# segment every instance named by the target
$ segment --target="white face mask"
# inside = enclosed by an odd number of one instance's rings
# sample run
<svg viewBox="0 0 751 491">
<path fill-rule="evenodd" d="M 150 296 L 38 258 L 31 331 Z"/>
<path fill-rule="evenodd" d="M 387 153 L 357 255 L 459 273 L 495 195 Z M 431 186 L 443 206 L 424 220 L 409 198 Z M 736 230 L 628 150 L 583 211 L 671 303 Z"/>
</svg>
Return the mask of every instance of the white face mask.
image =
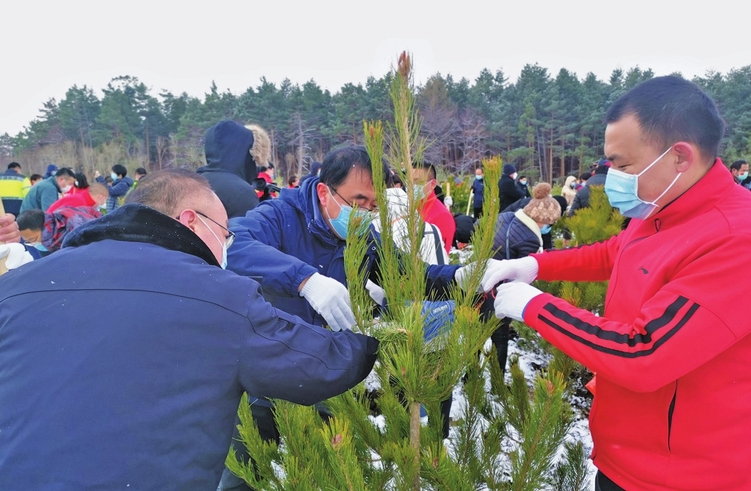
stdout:
<svg viewBox="0 0 751 491">
<path fill-rule="evenodd" d="M 226 269 L 227 265 L 227 248 L 226 241 L 222 242 L 209 226 L 206 223 L 200 215 L 196 215 L 201 221 L 208 229 L 215 238 L 220 244 L 222 248 L 222 258 L 221 265 L 222 269 Z"/>
<path fill-rule="evenodd" d="M 67 185 L 61 189 L 62 193 L 66 193 L 70 191 L 72 188 L 72 186 L 71 185 Z"/>
</svg>

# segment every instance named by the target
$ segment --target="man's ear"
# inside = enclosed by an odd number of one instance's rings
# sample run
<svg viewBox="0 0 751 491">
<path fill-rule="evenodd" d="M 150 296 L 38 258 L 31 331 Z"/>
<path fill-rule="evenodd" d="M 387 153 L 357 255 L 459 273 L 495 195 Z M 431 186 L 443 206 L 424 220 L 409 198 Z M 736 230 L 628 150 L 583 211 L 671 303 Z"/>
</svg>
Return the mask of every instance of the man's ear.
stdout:
<svg viewBox="0 0 751 491">
<path fill-rule="evenodd" d="M 323 183 L 319 182 L 316 186 L 316 190 L 319 201 L 322 206 L 327 206 L 328 201 L 330 194 L 327 186 Z"/>
<path fill-rule="evenodd" d="M 678 142 L 672 147 L 677 157 L 675 164 L 677 172 L 685 172 L 694 165 L 698 165 L 701 164 L 701 155 L 698 149 L 693 145 L 687 142 Z"/>
<path fill-rule="evenodd" d="M 198 216 L 194 210 L 190 209 L 185 209 L 181 211 L 177 217 L 178 221 L 195 233 L 197 225 L 198 220 Z"/>
</svg>

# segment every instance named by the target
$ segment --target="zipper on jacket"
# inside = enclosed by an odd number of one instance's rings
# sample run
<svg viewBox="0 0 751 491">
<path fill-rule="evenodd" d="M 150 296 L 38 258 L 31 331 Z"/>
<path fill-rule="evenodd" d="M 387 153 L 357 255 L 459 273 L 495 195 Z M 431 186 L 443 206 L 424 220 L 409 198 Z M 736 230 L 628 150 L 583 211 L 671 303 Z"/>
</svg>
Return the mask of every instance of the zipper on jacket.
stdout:
<svg viewBox="0 0 751 491">
<path fill-rule="evenodd" d="M 671 440 L 672 422 L 675 406 L 677 395 L 677 387 L 678 383 L 676 380 L 675 385 L 674 393 L 668 410 L 668 429 L 667 440 L 668 450 L 671 451 Z"/>
</svg>

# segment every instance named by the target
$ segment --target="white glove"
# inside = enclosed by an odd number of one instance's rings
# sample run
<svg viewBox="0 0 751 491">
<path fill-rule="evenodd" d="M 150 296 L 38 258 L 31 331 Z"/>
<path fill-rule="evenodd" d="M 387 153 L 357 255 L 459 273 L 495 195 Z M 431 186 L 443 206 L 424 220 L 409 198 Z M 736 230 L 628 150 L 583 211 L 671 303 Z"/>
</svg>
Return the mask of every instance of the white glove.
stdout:
<svg viewBox="0 0 751 491">
<path fill-rule="evenodd" d="M 467 291 L 469 284 L 470 279 L 474 272 L 474 270 L 477 266 L 477 262 L 473 262 L 468 264 L 457 269 L 454 275 L 454 279 L 463 291 Z M 480 290 L 478 286 L 478 293 Z"/>
<path fill-rule="evenodd" d="M 311 277 L 308 278 L 300 293 L 318 313 L 324 317 L 332 330 L 337 331 L 350 328 L 355 325 L 355 318 L 352 311 L 348 291 L 344 285 L 333 279 L 315 272 Z"/>
<path fill-rule="evenodd" d="M 8 270 L 17 268 L 29 262 L 33 261 L 33 258 L 23 245 L 19 243 L 12 243 L 10 244 L 6 244 L 0 245 L 0 261 L 4 262 L 4 265 Z"/>
<path fill-rule="evenodd" d="M 370 280 L 367 280 L 366 284 L 366 288 L 368 291 L 370 296 L 379 306 L 383 306 L 385 301 L 385 291 L 379 286 Z"/>
<path fill-rule="evenodd" d="M 450 210 L 453 204 L 453 198 L 450 196 L 446 196 L 444 199 L 444 204 L 446 208 Z"/>
<path fill-rule="evenodd" d="M 519 321 L 523 321 L 523 314 L 526 307 L 531 300 L 543 292 L 532 286 L 520 281 L 501 284 L 496 291 L 496 298 L 494 302 L 495 314 L 498 318 L 510 317 L 512 319 Z"/>
<path fill-rule="evenodd" d="M 481 282 L 482 290 L 486 292 L 490 290 L 504 280 L 509 280 L 520 281 L 528 284 L 535 280 L 539 270 L 537 261 L 532 257 L 525 257 L 525 258 L 506 260 L 489 260 L 485 273 Z"/>
</svg>

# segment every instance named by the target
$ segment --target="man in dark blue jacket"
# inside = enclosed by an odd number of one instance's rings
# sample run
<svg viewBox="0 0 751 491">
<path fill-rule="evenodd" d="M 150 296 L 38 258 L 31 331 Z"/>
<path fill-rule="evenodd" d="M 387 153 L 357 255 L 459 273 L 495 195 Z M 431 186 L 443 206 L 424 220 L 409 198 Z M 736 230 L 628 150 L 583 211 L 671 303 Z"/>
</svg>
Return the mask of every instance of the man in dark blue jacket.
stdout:
<svg viewBox="0 0 751 491">
<path fill-rule="evenodd" d="M 308 405 L 343 392 L 360 382 L 372 368 L 378 344 L 375 339 L 348 331 L 330 332 L 274 308 L 261 297 L 258 283 L 220 268 L 233 235 L 227 230 L 225 209 L 202 176 L 177 169 L 157 172 L 143 178 L 121 208 L 70 233 L 60 252 L 10 271 L 0 281 L 0 489 L 69 490 L 158 489 L 216 490 L 230 443 L 238 404 L 243 391 Z M 92 306 L 138 305 L 125 315 L 105 316 L 91 315 Z"/>
<path fill-rule="evenodd" d="M 244 217 L 230 220 L 230 227 L 238 237 L 229 252 L 229 268 L 239 274 L 256 278 L 262 285 L 265 298 L 277 308 L 294 314 L 316 325 L 327 325 L 336 330 L 348 328 L 354 324 L 354 316 L 351 310 L 344 267 L 344 252 L 349 219 L 353 213 L 372 211 L 376 206 L 376 197 L 372 179 L 370 159 L 364 146 L 352 145 L 330 151 L 324 159 L 319 178 L 311 178 L 302 183 L 300 188 L 282 190 L 278 199 L 263 202 Z M 427 266 L 427 293 L 446 292 L 453 282 L 458 265 Z M 377 243 L 379 237 L 371 233 L 373 244 L 364 260 L 370 279 L 378 284 L 378 262 Z M 388 168 L 384 166 L 384 177 L 389 175 Z"/>
<path fill-rule="evenodd" d="M 346 329 L 354 325 L 354 316 L 351 309 L 344 266 L 344 253 L 349 219 L 352 214 L 373 211 L 376 206 L 376 194 L 372 179 L 371 161 L 364 146 L 350 145 L 333 150 L 324 157 L 319 177 L 306 179 L 299 188 L 282 190 L 279 198 L 262 202 L 244 217 L 230 220 L 230 227 L 237 239 L 229 252 L 229 268 L 239 274 L 257 278 L 263 288 L 264 297 L 277 308 L 297 315 L 314 325 L 329 326 L 335 330 Z M 427 266 L 427 293 L 442 295 L 453 284 L 455 272 L 460 268 L 455 265 Z M 255 398 L 250 408 L 262 435 L 266 439 L 278 439 L 268 401 Z M 372 244 L 363 260 L 369 279 L 378 284 L 378 236 L 371 232 Z M 248 489 L 226 471 L 220 490 Z M 384 165 L 383 176 L 391 175 Z"/>
</svg>

